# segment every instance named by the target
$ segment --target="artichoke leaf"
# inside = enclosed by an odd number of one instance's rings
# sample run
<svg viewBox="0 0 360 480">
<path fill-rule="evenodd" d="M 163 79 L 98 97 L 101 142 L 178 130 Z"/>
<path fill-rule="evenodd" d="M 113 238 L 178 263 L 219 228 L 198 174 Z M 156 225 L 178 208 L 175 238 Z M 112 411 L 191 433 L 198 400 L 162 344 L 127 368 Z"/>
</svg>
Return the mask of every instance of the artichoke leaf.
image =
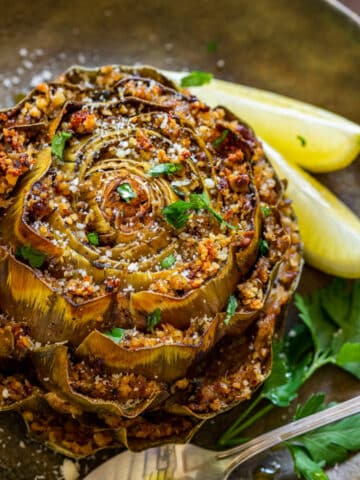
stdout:
<svg viewBox="0 0 360 480">
<path fill-rule="evenodd" d="M 17 410 L 22 417 L 29 435 L 35 440 L 42 442 L 51 449 L 70 458 L 79 459 L 86 457 L 104 449 L 119 448 L 122 444 L 117 437 L 117 432 L 108 428 L 95 419 L 88 419 L 87 417 L 73 418 L 72 415 L 60 414 L 51 408 L 46 398 L 46 395 L 36 395 L 19 406 Z"/>
<path fill-rule="evenodd" d="M 194 345 L 183 345 L 178 343 L 147 347 L 139 347 L 136 349 L 128 349 L 113 341 L 107 336 L 97 331 L 92 332 L 77 348 L 76 353 L 80 358 L 101 359 L 104 365 L 113 371 L 132 371 L 150 378 L 157 378 L 161 381 L 170 382 L 180 378 L 184 377 L 188 369 L 194 361 L 211 348 L 215 341 L 218 322 L 217 320 L 210 323 L 209 327 L 203 334 L 198 344 Z"/>
<path fill-rule="evenodd" d="M 101 414 L 110 414 L 130 418 L 136 417 L 146 410 L 152 408 L 161 403 L 167 398 L 168 394 L 159 384 L 157 389 L 154 390 L 151 396 L 132 403 L 116 401 L 104 400 L 100 398 L 93 398 L 77 392 L 72 388 L 69 377 L 69 367 L 68 348 L 63 345 L 51 345 L 37 349 L 33 352 L 32 357 L 37 373 L 38 377 L 43 383 L 46 388 L 60 393 L 60 395 L 71 403 L 79 406 L 85 411 Z"/>
<path fill-rule="evenodd" d="M 51 158 L 50 147 L 46 147 L 37 155 L 35 167 L 20 181 L 18 188 L 18 192 L 15 203 L 9 209 L 6 216 L 0 217 L 0 230 L 5 241 L 12 243 L 16 239 L 18 243 L 25 245 L 30 245 L 34 248 L 47 255 L 56 256 L 60 256 L 63 249 L 36 233 L 29 225 L 24 218 L 25 214 L 25 210 L 24 206 L 28 195 L 34 183 L 40 180 L 47 172 L 51 164 Z M 8 228 L 10 224 L 13 228 Z"/>
<path fill-rule="evenodd" d="M 2 306 L 5 312 L 11 312 L 14 317 L 20 320 L 24 318 L 30 329 L 31 336 L 36 341 L 44 343 L 48 342 L 67 341 L 78 345 L 86 335 L 107 319 L 114 307 L 116 296 L 112 294 L 108 294 L 94 298 L 80 304 L 74 302 L 64 296 L 55 293 L 47 283 L 45 278 L 40 277 L 39 273 L 33 270 L 28 266 L 16 260 L 14 256 L 6 252 L 0 259 L 0 287 L 2 294 Z"/>
</svg>

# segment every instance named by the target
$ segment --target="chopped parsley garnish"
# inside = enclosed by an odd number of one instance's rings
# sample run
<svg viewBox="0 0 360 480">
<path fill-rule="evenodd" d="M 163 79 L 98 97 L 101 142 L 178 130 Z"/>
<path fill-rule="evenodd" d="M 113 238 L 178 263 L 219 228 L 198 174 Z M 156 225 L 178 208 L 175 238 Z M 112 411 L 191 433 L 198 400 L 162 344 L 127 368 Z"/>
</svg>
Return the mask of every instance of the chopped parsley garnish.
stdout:
<svg viewBox="0 0 360 480">
<path fill-rule="evenodd" d="M 169 205 L 162 209 L 162 214 L 168 223 L 174 227 L 174 228 L 179 229 L 183 228 L 186 224 L 190 215 L 192 207 L 191 203 L 181 200 L 179 200 Z"/>
<path fill-rule="evenodd" d="M 236 299 L 235 295 L 231 295 L 229 298 L 226 311 L 226 316 L 224 320 L 224 324 L 227 325 L 229 324 L 231 319 L 234 315 L 236 311 L 238 303 L 237 299 Z"/>
<path fill-rule="evenodd" d="M 153 332 L 154 328 L 161 322 L 161 312 L 160 308 L 156 308 L 152 313 L 148 315 L 147 320 L 147 329 L 149 332 Z"/>
<path fill-rule="evenodd" d="M 128 203 L 134 198 L 136 198 L 136 194 L 129 183 L 124 183 L 117 187 L 117 191 L 122 199 L 123 200 L 127 203 Z"/>
<path fill-rule="evenodd" d="M 153 166 L 149 169 L 148 174 L 154 177 L 157 177 L 161 175 L 170 175 L 175 173 L 181 170 L 182 169 L 182 165 L 180 164 L 168 163 L 164 163 Z"/>
<path fill-rule="evenodd" d="M 260 254 L 264 256 L 268 254 L 269 250 L 269 246 L 268 242 L 264 239 L 260 239 L 259 244 L 259 248 Z"/>
<path fill-rule="evenodd" d="M 117 343 L 119 343 L 123 338 L 125 334 L 125 329 L 117 327 L 115 327 L 110 331 L 105 331 L 104 334 L 105 335 L 107 336 Z"/>
<path fill-rule="evenodd" d="M 87 236 L 88 240 L 91 245 L 98 246 L 99 244 L 99 237 L 97 232 L 91 232 L 87 234 Z"/>
<path fill-rule="evenodd" d="M 216 148 L 221 145 L 228 135 L 229 131 L 230 130 L 224 129 L 226 130 L 223 130 L 220 136 L 213 142 L 213 146 Z"/>
<path fill-rule="evenodd" d="M 210 200 L 205 191 L 200 194 L 193 193 L 189 195 L 189 201 L 179 200 L 169 205 L 162 210 L 162 213 L 168 223 L 177 229 L 183 228 L 186 224 L 192 211 L 206 210 L 210 213 L 221 223 L 225 224 L 229 228 L 236 230 L 237 227 L 226 222 L 221 215 L 212 208 L 210 204 Z"/>
<path fill-rule="evenodd" d="M 170 254 L 170 255 L 164 258 L 160 263 L 161 268 L 165 269 L 169 269 L 170 268 L 175 264 L 176 260 L 175 256 L 174 254 Z"/>
<path fill-rule="evenodd" d="M 62 160 L 65 147 L 67 140 L 71 138 L 72 137 L 72 133 L 68 132 L 60 132 L 53 137 L 51 144 L 51 153 L 56 156 L 59 160 Z"/>
<path fill-rule="evenodd" d="M 302 147 L 305 147 L 307 143 L 306 139 L 302 136 L 301 135 L 297 135 L 296 137 L 299 141 Z"/>
<path fill-rule="evenodd" d="M 264 217 L 268 217 L 270 215 L 271 211 L 271 209 L 269 207 L 265 206 L 261 206 L 261 210 L 264 216 Z"/>
<path fill-rule="evenodd" d="M 218 49 L 218 45 L 216 41 L 209 41 L 207 45 L 207 50 L 210 52 L 216 52 Z"/>
<path fill-rule="evenodd" d="M 211 81 L 213 77 L 214 76 L 210 73 L 199 71 L 194 71 L 192 72 L 186 76 L 181 79 L 181 87 L 201 86 Z"/>
<path fill-rule="evenodd" d="M 33 268 L 41 268 L 45 262 L 46 256 L 45 254 L 37 250 L 30 246 L 23 246 L 18 248 L 17 249 L 15 255 L 17 257 L 27 261 L 28 264 Z"/>
</svg>

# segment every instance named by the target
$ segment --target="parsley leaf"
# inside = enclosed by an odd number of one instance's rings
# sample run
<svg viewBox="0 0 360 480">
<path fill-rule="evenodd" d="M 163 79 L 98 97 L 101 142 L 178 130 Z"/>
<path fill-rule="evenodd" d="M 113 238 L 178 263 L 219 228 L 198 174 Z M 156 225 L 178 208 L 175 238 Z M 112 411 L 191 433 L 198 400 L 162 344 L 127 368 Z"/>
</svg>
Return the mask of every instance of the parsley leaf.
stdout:
<svg viewBox="0 0 360 480">
<path fill-rule="evenodd" d="M 167 206 L 162 209 L 162 214 L 168 223 L 177 229 L 183 228 L 186 224 L 190 216 L 192 205 L 188 202 L 181 200 L 179 200 Z"/>
<path fill-rule="evenodd" d="M 88 240 L 91 245 L 98 246 L 99 244 L 99 237 L 97 232 L 91 232 L 87 234 L 87 236 Z"/>
<path fill-rule="evenodd" d="M 227 325 L 229 324 L 231 319 L 235 313 L 238 305 L 238 302 L 235 296 L 236 295 L 231 295 L 229 298 L 226 310 L 226 316 L 224 320 L 224 324 Z"/>
<path fill-rule="evenodd" d="M 297 135 L 296 137 L 299 141 L 301 146 L 304 147 L 305 147 L 307 143 L 306 139 L 302 136 L 301 135 Z"/>
<path fill-rule="evenodd" d="M 176 260 L 175 256 L 174 254 L 170 254 L 170 255 L 164 258 L 160 263 L 161 268 L 165 269 L 169 269 L 170 268 L 175 264 Z"/>
<path fill-rule="evenodd" d="M 305 434 L 287 442 L 285 444 L 290 450 L 293 456 L 297 474 L 311 480 L 315 478 L 328 479 L 321 467 L 328 465 L 333 465 L 338 462 L 345 460 L 349 453 L 360 449 L 360 437 L 358 433 L 360 428 L 360 414 L 357 414 L 311 432 Z M 310 397 L 304 405 L 298 405 L 296 410 L 295 419 L 302 418 L 327 408 L 333 406 L 333 402 L 325 406 L 324 401 L 325 394 L 319 393 Z"/>
<path fill-rule="evenodd" d="M 181 86 L 183 87 L 200 86 L 210 82 L 214 76 L 210 73 L 208 73 L 200 71 L 193 71 L 188 75 L 182 78 L 181 81 Z"/>
<path fill-rule="evenodd" d="M 265 206 L 261 206 L 261 210 L 264 216 L 265 217 L 269 217 L 270 213 L 271 213 L 271 209 L 269 207 Z"/>
<path fill-rule="evenodd" d="M 154 328 L 161 322 L 161 312 L 160 308 L 156 308 L 147 318 L 147 328 L 149 332 L 153 332 Z"/>
<path fill-rule="evenodd" d="M 71 138 L 72 137 L 72 133 L 63 131 L 55 135 L 52 140 L 51 145 L 51 153 L 56 156 L 59 160 L 63 160 L 63 154 L 67 140 Z"/>
<path fill-rule="evenodd" d="M 269 246 L 268 242 L 264 239 L 260 239 L 259 244 L 259 250 L 261 255 L 264 256 L 268 254 L 269 250 Z"/>
<path fill-rule="evenodd" d="M 170 175 L 175 173 L 181 170 L 183 165 L 179 164 L 169 163 L 161 163 L 150 168 L 148 172 L 148 174 L 154 177 L 157 177 L 161 175 Z"/>
<path fill-rule="evenodd" d="M 206 210 L 210 213 L 221 223 L 225 224 L 229 228 L 236 230 L 237 227 L 226 222 L 221 215 L 212 208 L 210 204 L 210 200 L 205 191 L 200 194 L 193 193 L 189 195 L 189 201 L 180 200 L 173 203 L 162 209 L 162 213 L 168 223 L 178 229 L 183 228 L 186 224 L 190 216 L 192 210 L 196 211 L 202 210 Z"/>
<path fill-rule="evenodd" d="M 125 329 L 117 327 L 115 327 L 110 331 L 105 331 L 103 334 L 107 336 L 112 340 L 117 343 L 119 343 L 123 338 L 125 334 Z"/>
<path fill-rule="evenodd" d="M 132 200 L 130 199 L 136 198 L 136 194 L 129 183 L 124 183 L 117 187 L 117 191 L 122 199 L 127 203 L 128 203 Z"/>
<path fill-rule="evenodd" d="M 348 371 L 360 379 L 359 345 L 360 341 L 360 280 L 356 280 L 350 286 L 345 280 L 335 279 L 330 285 L 305 297 L 295 295 L 295 303 L 300 312 L 300 317 L 309 329 L 315 349 L 312 368 L 313 371 L 326 364 L 333 363 Z"/>
<path fill-rule="evenodd" d="M 296 411 L 294 416 L 294 420 L 298 420 L 314 413 L 317 413 L 325 408 L 324 404 L 325 394 L 323 393 L 317 393 L 312 395 L 311 395 L 304 405 L 298 404 L 296 408 Z"/>
<path fill-rule="evenodd" d="M 28 264 L 33 268 L 41 268 L 45 262 L 46 256 L 45 254 L 37 250 L 30 246 L 22 246 L 17 249 L 15 254 L 16 256 L 17 257 L 27 261 Z"/>
<path fill-rule="evenodd" d="M 213 146 L 216 148 L 221 145 L 228 135 L 229 131 L 229 130 L 226 129 L 222 131 L 221 135 L 217 138 L 215 140 L 213 143 Z"/>
<path fill-rule="evenodd" d="M 296 474 L 300 477 L 302 477 L 308 480 L 329 480 L 327 475 L 319 465 L 319 464 L 312 460 L 303 448 L 292 444 L 289 448 L 294 460 Z"/>
</svg>

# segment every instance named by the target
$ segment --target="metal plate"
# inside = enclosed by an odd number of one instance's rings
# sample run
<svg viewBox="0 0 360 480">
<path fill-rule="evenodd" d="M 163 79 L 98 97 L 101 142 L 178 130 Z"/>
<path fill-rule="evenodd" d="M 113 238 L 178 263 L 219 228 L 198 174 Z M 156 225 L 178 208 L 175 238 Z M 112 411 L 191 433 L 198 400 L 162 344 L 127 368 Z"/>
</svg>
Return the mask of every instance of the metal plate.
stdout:
<svg viewBox="0 0 360 480">
<path fill-rule="evenodd" d="M 183 0 L 179 2 L 127 0 L 78 0 L 53 2 L 42 0 L 0 0 L 0 105 L 10 105 L 16 92 L 23 91 L 30 85 L 49 78 L 74 63 L 90 65 L 113 63 L 131 64 L 138 62 L 169 69 L 200 69 L 214 72 L 218 77 L 282 93 L 329 109 L 356 121 L 360 121 L 360 111 L 357 94 L 360 82 L 360 29 L 358 24 L 328 3 L 320 0 L 221 0 Z M 1 414 L 0 419 L 0 480 L 54 480 L 59 478 L 59 468 L 64 458 L 26 439 L 23 426 L 15 414 Z M 337 370 L 328 368 L 318 373 L 301 393 L 301 398 L 306 398 L 310 391 L 325 390 L 331 399 L 340 400 L 360 392 L 359 383 L 348 375 Z M 343 172 L 318 176 L 354 210 L 360 214 L 360 160 Z M 206 425 L 196 439 L 202 445 L 213 446 L 219 431 L 219 426 L 231 421 L 237 412 L 232 412 Z M 300 287 L 300 292 L 307 292 L 326 282 L 329 278 L 312 269 L 306 267 Z M 360 480 L 359 459 L 354 458 L 341 470 L 334 471 L 331 475 L 332 480 Z M 275 411 L 252 431 L 253 434 L 285 422 L 284 411 Z M 282 470 L 273 478 L 293 479 L 291 459 L 281 455 Z M 80 464 L 82 475 L 110 454 L 101 454 Z M 256 466 L 249 464 L 236 474 L 235 479 L 253 479 Z M 209 52 L 206 45 L 215 40 L 219 46 L 217 52 Z M 273 461 L 273 456 L 261 460 L 264 464 Z M 294 318 L 295 312 L 290 309 L 290 318 Z"/>
</svg>

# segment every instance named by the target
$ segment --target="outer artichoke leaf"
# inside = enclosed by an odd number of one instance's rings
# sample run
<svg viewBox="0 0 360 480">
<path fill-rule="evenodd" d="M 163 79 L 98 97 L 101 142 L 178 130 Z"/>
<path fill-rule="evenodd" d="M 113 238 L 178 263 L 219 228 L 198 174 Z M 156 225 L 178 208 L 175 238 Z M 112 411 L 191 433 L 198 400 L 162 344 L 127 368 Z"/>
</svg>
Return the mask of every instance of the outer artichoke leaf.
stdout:
<svg viewBox="0 0 360 480">
<path fill-rule="evenodd" d="M 2 308 L 19 320 L 24 319 L 29 326 L 31 335 L 34 340 L 45 343 L 49 342 L 66 341 L 77 344 L 110 315 L 115 301 L 115 294 L 109 294 L 97 297 L 81 304 L 77 304 L 54 292 L 50 286 L 45 283 L 45 279 L 41 278 L 38 273 L 26 265 L 16 260 L 14 256 L 3 251 L 4 255 L 0 260 L 0 287 L 2 294 Z"/>
<path fill-rule="evenodd" d="M 50 448 L 55 451 L 70 458 L 79 459 L 94 454 L 98 451 L 111 448 L 118 448 L 122 446 L 116 431 L 105 427 L 99 422 L 90 420 L 86 418 L 74 418 L 70 415 L 60 414 L 51 408 L 43 395 L 38 395 L 30 399 L 19 406 L 18 410 L 24 421 L 28 432 L 34 439 L 44 443 Z"/>
<path fill-rule="evenodd" d="M 142 418 L 139 424 L 120 430 L 118 434 L 123 444 L 129 449 L 133 451 L 139 451 L 161 445 L 168 444 L 188 443 L 202 426 L 203 422 L 190 417 L 172 415 L 170 416 L 163 413 L 157 416 L 158 418 L 154 419 Z M 145 436 L 147 432 L 148 436 Z"/>
<path fill-rule="evenodd" d="M 40 389 L 29 381 L 26 376 L 20 373 L 8 374 L 0 374 L 0 412 L 6 411 L 17 410 L 41 393 Z"/>
<path fill-rule="evenodd" d="M 210 349 L 215 341 L 218 324 L 218 319 L 211 322 L 209 328 L 203 334 L 197 345 L 165 344 L 157 346 L 139 348 L 130 350 L 114 342 L 107 336 L 97 331 L 92 332 L 79 346 L 75 352 L 80 358 L 101 359 L 104 365 L 114 371 L 133 371 L 149 378 L 157 378 L 162 381 L 171 382 L 177 379 L 185 376 L 188 369 L 202 354 Z"/>
<path fill-rule="evenodd" d="M 75 391 L 71 386 L 69 378 L 69 367 L 68 348 L 63 345 L 51 345 L 51 346 L 40 348 L 33 352 L 32 356 L 38 377 L 43 383 L 45 387 L 53 391 L 59 392 L 62 397 L 66 399 L 71 403 L 78 405 L 85 411 L 101 414 L 110 414 L 130 418 L 134 418 L 146 410 L 163 402 L 168 395 L 159 383 L 158 387 L 149 398 L 144 398 L 139 401 L 128 402 L 112 401 L 89 397 Z"/>
<path fill-rule="evenodd" d="M 234 291 L 240 278 L 240 273 L 234 260 L 233 250 L 230 249 L 228 258 L 226 263 L 219 273 L 202 286 L 191 292 L 180 297 L 176 297 L 155 292 L 149 291 L 136 292 L 130 295 L 130 309 L 136 326 L 143 329 L 146 325 L 146 317 L 159 307 L 161 311 L 161 321 L 172 324 L 177 328 L 185 329 L 190 325 L 190 320 L 194 315 L 194 311 L 198 317 L 206 315 L 213 316 L 224 308 L 228 299 L 229 293 Z"/>
<path fill-rule="evenodd" d="M 58 256 L 62 254 L 62 249 L 58 246 L 37 234 L 27 223 L 24 217 L 24 206 L 28 195 L 34 183 L 38 181 L 47 171 L 51 163 L 50 146 L 42 150 L 37 156 L 36 163 L 34 167 L 20 182 L 17 189 L 16 199 L 14 203 L 8 210 L 6 216 L 0 217 L 0 229 L 4 242 L 13 243 L 15 238 L 19 244 L 30 245 L 34 248 L 48 255 Z"/>
<path fill-rule="evenodd" d="M 106 69 L 111 68 L 118 72 L 118 76 L 114 75 L 114 81 L 113 86 L 120 80 L 130 75 L 139 75 L 142 77 L 154 79 L 163 85 L 167 86 L 175 90 L 178 90 L 174 83 L 151 66 L 138 66 L 140 67 L 126 66 L 112 65 L 108 67 L 101 67 L 96 69 L 90 68 L 85 68 L 82 66 L 72 66 L 61 75 L 58 80 L 62 83 L 66 82 L 77 85 L 81 87 L 84 86 L 89 87 L 89 85 L 96 87 L 97 85 L 96 81 L 100 77 L 108 73 Z"/>
<path fill-rule="evenodd" d="M 33 343 L 31 339 L 23 330 L 22 325 L 14 323 L 10 323 L 0 328 L 0 358 L 3 358 L 4 360 L 9 359 L 21 360 L 31 351 L 33 347 Z"/>
</svg>

